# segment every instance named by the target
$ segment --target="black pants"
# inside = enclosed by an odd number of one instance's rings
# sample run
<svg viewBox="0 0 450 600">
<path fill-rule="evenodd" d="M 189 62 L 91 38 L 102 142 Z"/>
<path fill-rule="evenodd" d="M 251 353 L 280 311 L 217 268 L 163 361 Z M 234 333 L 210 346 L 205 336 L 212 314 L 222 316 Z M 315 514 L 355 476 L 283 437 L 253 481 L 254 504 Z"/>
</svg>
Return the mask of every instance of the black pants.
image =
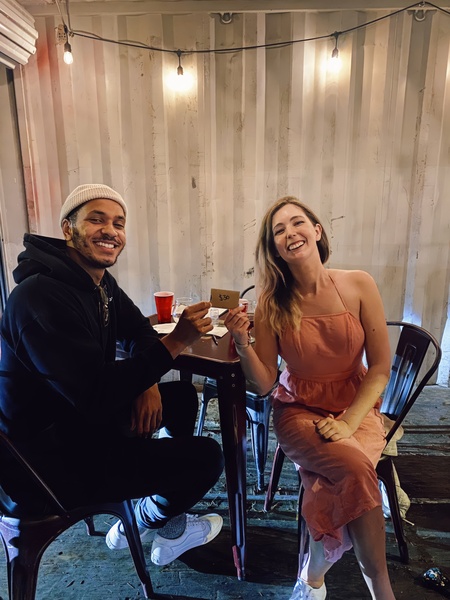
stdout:
<svg viewBox="0 0 450 600">
<path fill-rule="evenodd" d="M 159 385 L 163 407 L 163 425 L 172 437 L 163 439 L 130 437 L 121 434 L 113 428 L 105 426 L 103 431 L 100 426 L 90 427 L 67 440 L 65 446 L 42 455 L 36 467 L 64 505 L 70 508 L 94 503 L 129 499 L 146 498 L 139 503 L 140 513 L 138 519 L 159 528 L 170 518 L 188 510 L 201 499 L 220 477 L 224 464 L 221 446 L 209 437 L 194 437 L 193 433 L 198 407 L 198 397 L 193 384 L 178 381 Z M 18 504 L 17 516 L 31 513 L 51 512 L 51 508 L 43 503 L 43 498 L 38 492 L 32 493 L 28 485 L 15 499 Z"/>
<path fill-rule="evenodd" d="M 141 497 L 136 507 L 136 515 L 138 524 L 157 528 L 162 526 L 172 517 L 187 511 L 200 500 L 217 481 L 223 469 L 223 456 L 220 446 L 212 438 L 192 436 L 198 408 L 198 400 L 196 390 L 189 382 L 172 382 L 160 385 L 163 408 L 163 419 L 162 424 L 171 438 L 154 439 L 133 438 L 121 443 L 119 455 L 112 466 L 111 480 L 106 487 L 112 486 L 111 494 L 119 493 L 118 499 Z"/>
</svg>

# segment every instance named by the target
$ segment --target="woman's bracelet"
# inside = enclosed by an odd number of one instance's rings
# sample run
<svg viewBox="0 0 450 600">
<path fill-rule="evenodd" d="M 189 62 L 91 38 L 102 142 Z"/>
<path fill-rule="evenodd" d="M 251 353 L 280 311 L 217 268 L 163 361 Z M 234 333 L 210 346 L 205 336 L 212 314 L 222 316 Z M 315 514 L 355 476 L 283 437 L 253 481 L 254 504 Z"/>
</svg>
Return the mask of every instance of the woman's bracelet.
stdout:
<svg viewBox="0 0 450 600">
<path fill-rule="evenodd" d="M 236 347 L 237 346 L 239 348 L 246 348 L 250 346 L 250 344 L 248 340 L 247 343 L 243 344 L 237 343 L 239 342 L 234 341 Z"/>
</svg>

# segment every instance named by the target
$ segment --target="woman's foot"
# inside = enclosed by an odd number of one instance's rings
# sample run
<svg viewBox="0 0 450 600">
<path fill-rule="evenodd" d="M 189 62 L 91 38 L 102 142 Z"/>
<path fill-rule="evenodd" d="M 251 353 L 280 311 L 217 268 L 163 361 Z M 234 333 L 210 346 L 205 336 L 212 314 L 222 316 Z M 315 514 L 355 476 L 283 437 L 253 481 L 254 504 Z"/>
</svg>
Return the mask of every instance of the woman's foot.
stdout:
<svg viewBox="0 0 450 600">
<path fill-rule="evenodd" d="M 319 588 L 314 588 L 304 581 L 303 579 L 299 578 L 296 583 L 290 600 L 325 600 L 326 596 L 326 587 L 324 582 Z"/>
</svg>

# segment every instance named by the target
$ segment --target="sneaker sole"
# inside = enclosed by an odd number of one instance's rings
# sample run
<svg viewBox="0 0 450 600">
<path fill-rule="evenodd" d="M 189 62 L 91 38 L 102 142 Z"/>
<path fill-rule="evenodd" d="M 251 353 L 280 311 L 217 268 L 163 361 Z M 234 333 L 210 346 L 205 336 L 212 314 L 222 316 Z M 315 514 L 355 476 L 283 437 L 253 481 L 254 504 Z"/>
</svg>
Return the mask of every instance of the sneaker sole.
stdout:
<svg viewBox="0 0 450 600">
<path fill-rule="evenodd" d="M 123 540 L 116 535 L 115 536 L 115 540 L 118 540 L 119 543 L 116 545 L 112 542 L 110 538 L 107 533 L 105 541 L 107 546 L 110 550 L 121 550 L 129 547 L 129 545 L 125 534 L 121 535 L 123 538 Z M 145 541 L 144 540 L 152 530 L 148 529 L 140 534 L 141 541 Z"/>
<path fill-rule="evenodd" d="M 211 541 L 221 532 L 223 525 L 223 518 L 218 515 L 220 519 L 220 523 L 215 527 L 213 529 L 212 525 L 211 528 L 210 532 L 206 538 L 206 539 L 203 545 L 210 542 Z"/>
<path fill-rule="evenodd" d="M 178 554 L 167 561 L 154 560 L 153 553 L 151 551 L 151 560 L 155 565 L 160 566 L 165 566 L 171 563 L 177 559 L 186 552 L 188 551 L 206 544 L 215 539 L 222 529 L 223 525 L 223 519 L 218 515 L 214 515 L 216 519 L 219 517 L 220 521 L 215 527 L 211 526 L 211 530 L 202 543 L 191 547 Z"/>
</svg>

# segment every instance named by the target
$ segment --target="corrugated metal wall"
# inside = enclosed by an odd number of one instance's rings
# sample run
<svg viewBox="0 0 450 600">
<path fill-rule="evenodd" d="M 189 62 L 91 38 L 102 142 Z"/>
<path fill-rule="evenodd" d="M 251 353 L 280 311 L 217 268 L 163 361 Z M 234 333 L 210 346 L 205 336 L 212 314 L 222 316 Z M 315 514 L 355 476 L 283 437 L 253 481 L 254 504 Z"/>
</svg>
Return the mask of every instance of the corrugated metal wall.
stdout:
<svg viewBox="0 0 450 600">
<path fill-rule="evenodd" d="M 343 70 L 333 75 L 325 67 L 335 42 L 331 39 L 234 52 L 182 54 L 183 68 L 194 76 L 195 85 L 187 95 L 169 91 L 164 78 L 177 69 L 177 56 L 77 37 L 71 39 L 74 61 L 70 67 L 62 62 L 62 46 L 55 46 L 55 28 L 61 21 L 56 17 L 35 17 L 39 36 L 36 55 L 16 77 L 31 230 L 47 235 L 59 234 L 58 215 L 63 198 L 77 184 L 90 181 L 108 183 L 124 194 L 130 206 L 127 249 L 114 271 L 122 286 L 147 314 L 154 311 L 152 293 L 159 288 L 208 299 L 210 287 L 241 289 L 253 282 L 253 252 L 258 225 L 267 205 L 286 193 L 301 197 L 321 215 L 332 237 L 332 267 L 366 269 L 379 283 L 388 319 L 406 318 L 427 327 L 444 344 L 445 356 L 439 382 L 447 382 L 450 342 L 442 337 L 449 315 L 450 167 L 450 91 L 449 68 L 450 16 L 431 10 L 420 23 L 409 11 L 338 37 Z M 173 50 L 234 48 L 324 36 L 360 25 L 386 12 L 337 11 L 316 13 L 239 14 L 226 26 L 215 16 L 204 13 L 194 15 L 72 16 L 72 27 L 115 40 L 131 40 Z"/>
</svg>

